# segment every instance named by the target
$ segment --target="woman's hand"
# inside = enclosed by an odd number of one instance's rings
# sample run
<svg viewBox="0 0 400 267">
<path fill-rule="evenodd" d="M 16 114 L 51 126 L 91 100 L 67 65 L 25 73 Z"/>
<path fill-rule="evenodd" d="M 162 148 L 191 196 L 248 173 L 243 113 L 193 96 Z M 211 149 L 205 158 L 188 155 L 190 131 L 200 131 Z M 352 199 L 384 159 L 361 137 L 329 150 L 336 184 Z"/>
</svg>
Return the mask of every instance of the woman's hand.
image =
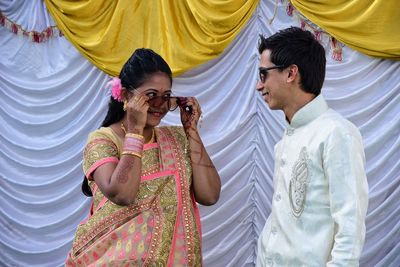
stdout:
<svg viewBox="0 0 400 267">
<path fill-rule="evenodd" d="M 197 202 L 203 205 L 213 205 L 218 201 L 221 188 L 221 183 L 219 175 L 210 158 L 205 148 L 197 129 L 198 124 L 202 112 L 199 104 L 196 98 L 192 97 L 188 97 L 185 102 L 180 103 L 181 120 L 187 136 L 191 160 L 193 177 L 192 184 L 192 189 Z M 190 109 L 186 110 L 187 105 Z"/>
<path fill-rule="evenodd" d="M 142 94 L 135 91 L 134 92 L 133 96 L 129 99 L 127 106 L 126 113 L 127 111 L 128 128 L 128 132 L 136 133 L 138 134 L 142 134 L 142 133 L 147 121 L 147 112 L 149 108 L 148 100 L 147 96 Z"/>
<path fill-rule="evenodd" d="M 106 163 L 98 167 L 93 174 L 93 178 L 103 194 L 111 201 L 119 205 L 130 205 L 135 201 L 140 185 L 141 171 L 142 167 L 141 158 L 129 155 L 121 155 L 120 159 L 118 163 Z M 127 127 L 127 132 L 143 135 L 143 130 L 146 124 L 147 118 L 147 111 L 149 107 L 147 96 L 134 91 L 134 93 L 130 95 L 128 103 L 126 105 Z"/>
<path fill-rule="evenodd" d="M 191 131 L 189 130 L 197 131 L 197 128 L 198 124 L 201 114 L 201 109 L 200 105 L 195 97 L 187 97 L 187 99 L 182 101 L 180 106 L 181 121 L 183 126 L 186 132 Z M 188 108 L 189 106 L 189 110 L 185 110 Z"/>
</svg>

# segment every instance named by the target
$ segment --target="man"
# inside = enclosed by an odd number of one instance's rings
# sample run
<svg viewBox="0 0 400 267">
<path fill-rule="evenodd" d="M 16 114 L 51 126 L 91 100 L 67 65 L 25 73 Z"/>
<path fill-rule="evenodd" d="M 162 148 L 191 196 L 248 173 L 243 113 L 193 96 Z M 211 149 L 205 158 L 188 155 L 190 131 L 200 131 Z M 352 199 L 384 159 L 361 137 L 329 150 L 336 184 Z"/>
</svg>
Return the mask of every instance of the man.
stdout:
<svg viewBox="0 0 400 267">
<path fill-rule="evenodd" d="M 292 26 L 267 38 L 261 37 L 259 52 L 261 56 L 259 72 L 260 80 L 257 84 L 257 89 L 263 96 L 271 110 L 283 110 L 288 124 L 283 137 L 277 144 L 275 150 L 274 194 L 271 213 L 258 240 L 257 266 L 358 266 L 365 237 L 365 219 L 368 201 L 368 187 L 364 167 L 365 159 L 361 135 L 355 126 L 329 107 L 320 93 L 324 81 L 326 60 L 324 49 L 310 32 Z"/>
</svg>

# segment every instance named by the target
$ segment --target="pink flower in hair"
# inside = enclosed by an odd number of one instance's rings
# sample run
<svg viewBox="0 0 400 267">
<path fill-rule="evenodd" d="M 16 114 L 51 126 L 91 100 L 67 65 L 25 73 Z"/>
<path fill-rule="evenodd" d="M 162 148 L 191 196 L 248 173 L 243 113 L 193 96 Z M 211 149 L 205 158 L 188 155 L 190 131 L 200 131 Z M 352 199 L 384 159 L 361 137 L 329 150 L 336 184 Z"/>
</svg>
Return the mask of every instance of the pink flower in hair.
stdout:
<svg viewBox="0 0 400 267">
<path fill-rule="evenodd" d="M 113 77 L 111 81 L 107 83 L 107 86 L 111 85 L 111 94 L 113 98 L 119 102 L 122 102 L 123 100 L 122 89 L 121 80 L 117 77 Z"/>
</svg>

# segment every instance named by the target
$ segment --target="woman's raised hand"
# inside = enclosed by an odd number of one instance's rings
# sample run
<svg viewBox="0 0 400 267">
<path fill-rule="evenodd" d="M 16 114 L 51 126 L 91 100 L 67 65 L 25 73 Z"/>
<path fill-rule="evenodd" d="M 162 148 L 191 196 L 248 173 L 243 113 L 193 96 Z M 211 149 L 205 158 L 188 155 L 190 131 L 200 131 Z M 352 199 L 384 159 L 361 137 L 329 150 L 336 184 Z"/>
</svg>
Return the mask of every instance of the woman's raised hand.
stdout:
<svg viewBox="0 0 400 267">
<path fill-rule="evenodd" d="M 146 124 L 147 118 L 147 112 L 149 108 L 148 100 L 147 96 L 141 93 L 137 93 L 135 90 L 133 94 L 129 100 L 126 108 L 128 124 L 128 132 L 132 132 L 137 133 L 137 130 L 138 131 L 142 132 Z"/>
<path fill-rule="evenodd" d="M 191 130 L 197 131 L 197 128 L 198 124 L 201 114 L 201 108 L 199 103 L 195 97 L 187 97 L 185 101 L 186 102 L 181 103 L 180 107 L 181 121 L 184 128 L 186 132 L 190 131 Z M 189 107 L 188 111 L 186 108 L 184 108 L 188 106 Z"/>
</svg>

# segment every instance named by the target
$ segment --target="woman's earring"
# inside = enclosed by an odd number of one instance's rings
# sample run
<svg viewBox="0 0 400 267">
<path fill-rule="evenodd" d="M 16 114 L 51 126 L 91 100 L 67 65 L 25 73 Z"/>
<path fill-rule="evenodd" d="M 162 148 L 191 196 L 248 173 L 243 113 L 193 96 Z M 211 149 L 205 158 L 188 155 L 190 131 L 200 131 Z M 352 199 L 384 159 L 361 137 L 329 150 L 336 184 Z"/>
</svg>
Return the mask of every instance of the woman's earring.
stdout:
<svg viewBox="0 0 400 267">
<path fill-rule="evenodd" d="M 127 110 L 127 106 L 128 102 L 126 98 L 123 102 L 124 102 L 123 106 L 123 110 L 126 111 Z"/>
<path fill-rule="evenodd" d="M 202 124 L 203 120 L 203 116 L 204 115 L 200 114 L 199 122 L 198 126 L 199 124 L 199 129 L 201 129 Z"/>
</svg>

